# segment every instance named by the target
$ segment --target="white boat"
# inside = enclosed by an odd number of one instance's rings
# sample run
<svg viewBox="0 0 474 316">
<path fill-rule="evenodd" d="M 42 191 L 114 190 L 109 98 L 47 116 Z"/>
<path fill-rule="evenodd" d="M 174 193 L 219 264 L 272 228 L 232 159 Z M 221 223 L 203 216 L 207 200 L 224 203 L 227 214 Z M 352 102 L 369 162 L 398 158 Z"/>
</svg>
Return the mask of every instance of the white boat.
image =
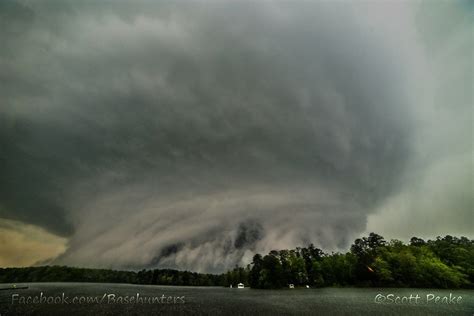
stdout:
<svg viewBox="0 0 474 316">
<path fill-rule="evenodd" d="M 289 284 L 289 288 L 292 289 L 294 288 L 294 284 Z"/>
<path fill-rule="evenodd" d="M 237 288 L 242 289 L 240 288 L 244 288 L 244 284 L 242 283 L 238 283 Z"/>
</svg>

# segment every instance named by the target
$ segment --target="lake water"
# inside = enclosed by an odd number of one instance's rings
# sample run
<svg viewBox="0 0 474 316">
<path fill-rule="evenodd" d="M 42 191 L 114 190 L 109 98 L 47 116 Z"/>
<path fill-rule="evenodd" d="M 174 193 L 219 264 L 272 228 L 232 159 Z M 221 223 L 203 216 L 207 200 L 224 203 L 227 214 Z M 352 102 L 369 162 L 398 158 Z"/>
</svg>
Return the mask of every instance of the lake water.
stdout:
<svg viewBox="0 0 474 316">
<path fill-rule="evenodd" d="M 474 290 L 402 289 L 381 289 L 341 288 L 262 290 L 210 287 L 151 286 L 143 285 L 75 283 L 29 283 L 16 286 L 28 285 L 29 289 L 5 290 L 0 291 L 0 316 L 17 315 L 153 315 L 159 314 L 176 315 L 469 315 L 474 316 Z M 0 284 L 1 289 L 12 284 Z M 38 300 L 44 300 L 40 303 L 34 302 Z M 87 304 L 86 300 L 93 300 Z"/>
</svg>

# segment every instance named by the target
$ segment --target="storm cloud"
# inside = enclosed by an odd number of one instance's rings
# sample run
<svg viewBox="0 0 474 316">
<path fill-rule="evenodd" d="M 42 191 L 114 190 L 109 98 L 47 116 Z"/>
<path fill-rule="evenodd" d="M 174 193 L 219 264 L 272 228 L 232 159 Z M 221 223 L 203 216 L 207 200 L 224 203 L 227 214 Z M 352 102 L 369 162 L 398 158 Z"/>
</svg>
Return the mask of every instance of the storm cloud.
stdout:
<svg viewBox="0 0 474 316">
<path fill-rule="evenodd" d="M 53 261 L 72 265 L 129 268 L 150 267 L 174 267 L 203 271 L 219 271 L 250 259 L 254 252 L 313 243 L 328 249 L 341 249 L 366 228 L 368 218 L 403 190 L 407 175 L 419 157 L 420 120 L 427 112 L 418 107 L 420 64 L 424 57 L 417 41 L 413 11 L 401 3 L 368 4 L 289 2 L 144 2 L 4 1 L 0 4 L 0 35 L 4 46 L 0 52 L 0 217 L 39 226 L 68 240 L 67 250 Z M 394 14 L 395 18 L 384 20 L 383 12 Z M 466 141 L 459 146 L 466 152 Z"/>
</svg>

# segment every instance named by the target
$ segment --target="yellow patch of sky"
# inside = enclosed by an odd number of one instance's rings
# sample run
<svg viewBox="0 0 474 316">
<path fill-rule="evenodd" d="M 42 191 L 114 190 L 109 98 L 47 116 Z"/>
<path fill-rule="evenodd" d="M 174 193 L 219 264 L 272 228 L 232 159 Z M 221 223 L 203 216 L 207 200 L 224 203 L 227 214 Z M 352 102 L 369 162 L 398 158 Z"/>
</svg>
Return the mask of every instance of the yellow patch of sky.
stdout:
<svg viewBox="0 0 474 316">
<path fill-rule="evenodd" d="M 67 238 L 60 237 L 49 232 L 40 227 L 22 222 L 0 218 L 0 267 L 21 267 L 34 265 L 35 263 L 48 260 L 56 257 L 66 250 Z"/>
</svg>

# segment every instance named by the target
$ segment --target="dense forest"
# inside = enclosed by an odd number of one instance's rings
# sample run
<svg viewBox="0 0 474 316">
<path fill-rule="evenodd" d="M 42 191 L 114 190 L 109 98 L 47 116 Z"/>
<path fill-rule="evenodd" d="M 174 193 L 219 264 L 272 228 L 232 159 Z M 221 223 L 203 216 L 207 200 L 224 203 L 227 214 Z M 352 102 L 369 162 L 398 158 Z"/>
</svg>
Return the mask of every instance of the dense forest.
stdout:
<svg viewBox="0 0 474 316">
<path fill-rule="evenodd" d="M 408 245 L 398 240 L 385 241 L 383 237 L 372 232 L 368 237 L 356 239 L 347 253 L 326 253 L 312 245 L 305 248 L 298 248 L 290 250 L 275 250 L 264 256 L 256 253 L 251 264 L 246 267 L 237 267 L 223 274 L 207 274 L 167 269 L 161 269 L 134 271 L 121 271 L 101 269 L 89 269 L 58 266 L 50 266 L 0 269 L 0 283 L 39 282 L 100 282 L 146 284 L 205 286 L 227 286 L 241 282 L 253 288 L 283 288 L 289 285 L 318 287 L 333 286 L 422 287 L 445 288 L 474 288 L 474 242 L 464 237 L 459 238 L 450 236 L 439 237 L 434 240 L 425 241 L 419 238 L 413 237 Z"/>
<path fill-rule="evenodd" d="M 426 241 L 419 238 L 413 237 L 408 246 L 396 239 L 388 242 L 380 235 L 372 233 L 367 237 L 356 239 L 347 253 L 335 253 L 327 254 L 312 245 L 306 248 L 298 248 L 291 250 L 272 251 L 264 256 L 257 254 L 253 257 L 252 265 L 245 268 L 236 268 L 225 275 L 224 279 L 226 283 L 234 283 L 238 281 L 249 284 L 252 288 L 281 288 L 289 285 L 318 287 L 333 286 L 398 287 L 474 288 L 474 242 L 464 237 L 459 238 L 450 236 Z"/>
</svg>

